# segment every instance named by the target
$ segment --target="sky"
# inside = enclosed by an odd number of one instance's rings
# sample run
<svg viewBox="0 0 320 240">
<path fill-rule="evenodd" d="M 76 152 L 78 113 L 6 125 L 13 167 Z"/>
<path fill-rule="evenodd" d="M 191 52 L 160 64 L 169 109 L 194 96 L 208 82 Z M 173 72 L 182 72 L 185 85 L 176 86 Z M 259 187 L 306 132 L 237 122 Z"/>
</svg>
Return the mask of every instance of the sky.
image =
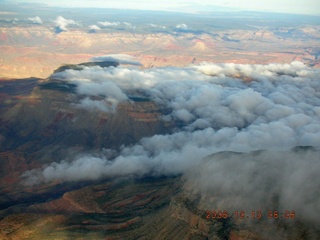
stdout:
<svg viewBox="0 0 320 240">
<path fill-rule="evenodd" d="M 111 0 L 107 1 L 103 0 L 57 0 L 53 1 L 49 0 L 11 0 L 15 2 L 41 3 L 53 6 L 76 7 L 100 7 L 126 9 L 156 10 L 162 10 L 193 11 L 199 9 L 210 9 L 215 6 L 226 8 L 230 8 L 230 10 L 259 11 L 275 12 L 304 14 L 313 15 L 320 15 L 320 0 L 176 0 L 178 1 L 162 0 L 153 1 L 147 0 L 125 0 L 121 1 L 115 0 Z"/>
</svg>

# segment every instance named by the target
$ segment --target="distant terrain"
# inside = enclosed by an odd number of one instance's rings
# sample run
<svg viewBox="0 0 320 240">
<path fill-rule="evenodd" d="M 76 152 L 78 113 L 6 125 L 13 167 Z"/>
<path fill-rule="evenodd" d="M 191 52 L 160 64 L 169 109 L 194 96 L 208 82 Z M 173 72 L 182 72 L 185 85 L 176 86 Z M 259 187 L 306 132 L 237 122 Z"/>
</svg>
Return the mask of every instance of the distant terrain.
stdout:
<svg viewBox="0 0 320 240">
<path fill-rule="evenodd" d="M 219 63 L 226 62 L 261 64 L 276 62 L 287 63 L 297 60 L 302 61 L 309 65 L 319 66 L 318 57 L 320 50 L 318 45 L 320 37 L 319 18 L 310 16 L 248 12 L 233 13 L 231 18 L 228 13 L 214 12 L 210 14 L 189 14 L 164 12 L 103 9 L 64 9 L 25 5 L 4 5 L 0 14 L 0 44 L 1 54 L 0 78 L 48 77 L 61 63 L 79 63 L 84 62 L 95 56 L 117 53 L 125 53 L 137 57 L 145 67 L 160 66 L 183 66 L 204 61 Z"/>
</svg>

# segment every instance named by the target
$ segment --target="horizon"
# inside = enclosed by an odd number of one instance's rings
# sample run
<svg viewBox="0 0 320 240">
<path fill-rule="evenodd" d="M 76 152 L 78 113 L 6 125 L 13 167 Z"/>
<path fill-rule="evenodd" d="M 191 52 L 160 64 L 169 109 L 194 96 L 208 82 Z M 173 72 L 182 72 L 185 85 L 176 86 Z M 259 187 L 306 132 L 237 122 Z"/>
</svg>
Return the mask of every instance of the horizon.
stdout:
<svg viewBox="0 0 320 240">
<path fill-rule="evenodd" d="M 294 14 L 316 16 L 320 16 L 320 2 L 315 0 L 307 0 L 303 2 L 286 0 L 280 2 L 275 0 L 269 1 L 262 0 L 252 1 L 246 1 L 242 0 L 238 1 L 231 1 L 219 0 L 214 2 L 205 0 L 200 1 L 190 0 L 188 2 L 182 1 L 175 1 L 161 0 L 156 3 L 145 1 L 147 0 L 134 1 L 128 0 L 119 2 L 113 1 L 104 2 L 99 0 L 91 1 L 79 1 L 71 0 L 67 2 L 60 0 L 54 2 L 46 0 L 16 0 L 10 1 L 3 0 L 2 3 L 31 4 L 43 4 L 52 7 L 75 8 L 101 8 L 112 9 L 135 10 L 167 11 L 172 12 L 196 13 L 215 12 L 243 12 L 247 11 L 252 12 L 280 13 L 289 14 Z"/>
</svg>

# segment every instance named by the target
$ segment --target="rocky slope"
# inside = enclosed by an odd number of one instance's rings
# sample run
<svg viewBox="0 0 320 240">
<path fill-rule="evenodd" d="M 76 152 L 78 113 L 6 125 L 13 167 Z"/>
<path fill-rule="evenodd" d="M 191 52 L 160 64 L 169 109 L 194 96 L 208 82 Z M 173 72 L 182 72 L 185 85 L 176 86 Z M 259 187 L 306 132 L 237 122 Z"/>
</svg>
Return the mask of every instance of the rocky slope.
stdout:
<svg viewBox="0 0 320 240">
<path fill-rule="evenodd" d="M 66 84 L 62 82 L 47 80 L 41 82 L 31 79 L 32 80 L 8 81 L 2 89 L 7 93 L 2 95 L 4 100 L 1 108 L 0 131 L 0 162 L 1 166 L 0 181 L 0 191 L 2 195 L 0 203 L 3 207 L 14 205 L 14 202 L 25 201 L 26 198 L 32 197 L 28 190 L 19 184 L 21 175 L 24 171 L 42 166 L 44 164 L 62 160 L 67 156 L 71 156 L 86 151 L 99 151 L 105 149 L 117 149 L 124 145 L 134 144 L 144 137 L 160 133 L 168 132 L 171 126 L 159 119 L 162 111 L 157 105 L 147 99 L 135 96 L 131 99 L 118 105 L 116 113 L 109 113 L 98 111 L 90 111 L 73 106 L 83 97 L 74 93 L 73 86 L 65 89 Z"/>
<path fill-rule="evenodd" d="M 1 143 L 1 149 L 7 151 L 15 150 L 22 151 L 30 155 L 45 152 L 51 152 L 47 150 L 48 145 L 54 153 L 55 158 L 59 157 L 57 151 L 53 149 L 63 145 L 66 148 L 75 148 L 79 149 L 90 148 L 98 149 L 107 148 L 117 148 L 123 145 L 128 145 L 138 142 L 142 137 L 151 136 L 158 133 L 165 133 L 169 129 L 166 123 L 160 120 L 161 109 L 153 102 L 148 99 L 132 95 L 130 100 L 119 104 L 116 113 L 109 113 L 98 111 L 89 111 L 85 109 L 81 109 L 74 106 L 82 97 L 74 93 L 74 85 L 52 80 L 48 80 L 36 86 L 35 86 L 30 95 L 25 96 L 15 105 L 3 114 L 1 118 L 2 123 L 1 127 L 0 134 L 4 136 L 11 136 Z"/>
<path fill-rule="evenodd" d="M 76 92 L 77 86 L 69 82 L 51 79 L 43 80 L 31 79 L 3 85 L 6 93 L 3 97 L 6 101 L 14 97 L 16 101 L 5 104 L 1 111 L 0 142 L 0 239 L 142 239 L 272 239 L 305 239 L 316 239 L 320 234 L 318 229 L 299 221 L 276 221 L 267 223 L 263 221 L 246 221 L 237 219 L 231 214 L 226 217 L 216 218 L 208 217 L 208 210 L 213 210 L 217 196 L 200 192 L 195 181 L 187 181 L 184 176 L 160 177 L 143 177 L 139 178 L 129 177 L 99 179 L 94 181 L 64 182 L 54 181 L 32 186 L 25 185 L 21 176 L 27 170 L 40 168 L 46 164 L 73 156 L 83 152 L 103 151 L 109 148 L 117 150 L 123 145 L 129 146 L 135 144 L 144 137 L 168 133 L 178 126 L 173 122 L 164 122 L 161 117 L 167 110 L 160 107 L 154 102 L 137 92 L 130 92 L 130 99 L 119 104 L 115 112 L 92 111 L 74 107 L 84 96 Z M 60 68 L 56 72 L 68 69 L 81 69 L 81 65 L 68 65 Z M 195 175 L 198 176 L 203 172 L 195 167 Z M 116 67 L 118 63 L 109 63 L 111 67 Z M 82 65 L 91 66 L 92 62 Z"/>
<path fill-rule="evenodd" d="M 77 190 L 68 191 L 60 197 L 40 203 L 17 205 L 2 215 L 0 222 L 0 235 L 2 239 L 119 239 L 233 239 L 247 239 L 251 240 L 268 239 L 316 239 L 317 233 L 301 222 L 288 223 L 286 220 L 270 223 L 259 221 L 236 220 L 232 217 L 217 219 L 208 219 L 207 210 L 200 207 L 200 196 L 194 197 L 189 191 L 183 190 L 184 181 L 179 177 L 173 178 L 163 178 L 127 179 L 109 180 L 98 183 L 93 183 Z"/>
<path fill-rule="evenodd" d="M 196 202 L 191 202 L 186 195 L 181 192 L 181 178 L 167 178 L 150 179 L 109 181 L 66 193 L 60 198 L 40 204 L 33 204 L 19 210 L 11 210 L 15 212 L 5 217 L 0 222 L 2 239 L 35 239 L 39 238 L 54 239 L 82 239 L 83 237 L 93 239 L 264 239 L 250 229 L 238 229 L 231 219 L 211 220 L 206 219 L 205 211 L 197 208 Z"/>
</svg>

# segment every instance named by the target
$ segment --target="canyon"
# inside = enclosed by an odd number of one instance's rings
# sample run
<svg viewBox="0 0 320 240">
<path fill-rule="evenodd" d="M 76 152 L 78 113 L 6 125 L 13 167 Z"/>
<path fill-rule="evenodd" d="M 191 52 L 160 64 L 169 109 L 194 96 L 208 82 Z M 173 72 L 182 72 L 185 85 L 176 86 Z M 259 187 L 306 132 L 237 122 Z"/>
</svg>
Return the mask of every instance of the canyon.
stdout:
<svg viewBox="0 0 320 240">
<path fill-rule="evenodd" d="M 146 68 L 164 66 L 184 66 L 204 62 L 221 63 L 225 62 L 259 64 L 265 64 L 274 62 L 287 63 L 297 60 L 313 66 L 319 66 L 317 55 L 319 50 L 316 46 L 320 36 L 320 29 L 316 27 L 303 27 L 293 32 L 285 28 L 280 32 L 268 30 L 222 30 L 204 34 L 184 33 L 173 34 L 169 33 L 142 33 L 120 32 L 108 32 L 88 33 L 82 30 L 73 30 L 56 34 L 49 28 L 41 26 L 35 27 L 20 27 L 0 28 L 0 48 L 2 53 L 0 61 L 0 78 L 18 78 L 33 77 L 46 78 L 57 68 L 62 64 L 79 63 L 88 61 L 95 56 L 113 54 L 116 49 L 121 49 L 121 52 L 136 57 Z"/>
</svg>

